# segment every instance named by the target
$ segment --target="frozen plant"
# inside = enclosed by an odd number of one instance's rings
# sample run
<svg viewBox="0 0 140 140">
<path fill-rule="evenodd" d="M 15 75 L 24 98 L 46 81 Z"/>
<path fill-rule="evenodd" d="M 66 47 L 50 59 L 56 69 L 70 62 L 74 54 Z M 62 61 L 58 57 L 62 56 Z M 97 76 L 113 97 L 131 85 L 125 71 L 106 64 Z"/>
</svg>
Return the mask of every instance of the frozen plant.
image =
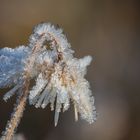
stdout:
<svg viewBox="0 0 140 140">
<path fill-rule="evenodd" d="M 15 106 L 10 120 L 7 124 L 6 129 L 3 133 L 1 140 L 11 140 L 15 130 L 17 127 L 24 110 L 28 98 L 30 105 L 34 105 L 37 109 L 38 107 L 45 108 L 50 103 L 51 110 L 55 110 L 54 122 L 56 127 L 58 120 L 60 111 L 66 111 L 69 107 L 71 101 L 74 106 L 75 116 L 75 120 L 78 121 L 78 116 L 80 113 L 81 118 L 89 122 L 89 123 L 93 123 L 96 119 L 96 113 L 94 105 L 94 98 L 92 95 L 88 81 L 84 77 L 86 73 L 87 67 L 92 62 L 92 56 L 87 56 L 81 59 L 78 59 L 73 56 L 74 51 L 71 49 L 71 45 L 68 42 L 66 37 L 63 33 L 63 30 L 49 23 L 43 23 L 38 25 L 34 29 L 33 33 L 29 39 L 29 44 L 26 46 L 20 46 L 14 49 L 8 48 L 4 48 L 0 50 L 0 88 L 11 87 L 11 90 L 6 93 L 3 98 L 6 102 L 12 95 L 17 94 L 17 102 Z M 35 84 L 32 88 L 30 85 L 31 80 L 35 80 Z"/>
</svg>

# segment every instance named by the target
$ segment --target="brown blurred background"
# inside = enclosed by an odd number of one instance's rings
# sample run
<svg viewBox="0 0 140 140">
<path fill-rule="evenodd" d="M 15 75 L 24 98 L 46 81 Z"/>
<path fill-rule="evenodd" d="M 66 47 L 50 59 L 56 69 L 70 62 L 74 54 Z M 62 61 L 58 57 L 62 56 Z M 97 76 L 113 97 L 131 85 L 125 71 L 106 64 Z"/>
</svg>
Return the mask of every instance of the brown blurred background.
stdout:
<svg viewBox="0 0 140 140">
<path fill-rule="evenodd" d="M 74 122 L 74 118 L 73 107 L 65 113 L 61 113 L 59 122 L 57 128 L 54 127 L 53 118 L 53 112 L 50 112 L 49 107 L 45 109 L 35 109 L 34 107 L 27 105 L 24 115 L 18 128 L 17 133 L 24 135 L 27 140 L 140 140 L 140 13 L 140 5 L 138 0 L 60 0 L 15 0 L 11 1 L 5 0 L 0 0 L 0 48 L 7 46 L 13 48 L 19 45 L 28 43 L 28 38 L 31 33 L 33 26 L 43 21 L 58 24 L 64 29 L 72 46 L 76 53 L 75 54 L 76 57 L 82 57 L 86 55 L 93 55 L 94 60 L 88 69 L 88 73 L 86 77 L 90 82 L 93 93 L 95 97 L 95 102 L 98 114 L 98 119 L 92 126 L 83 121 Z M 1 99 L 5 91 L 1 89 L 0 104 L 0 133 L 4 128 L 7 121 L 10 117 L 15 101 L 14 97 L 10 99 L 8 103 L 6 103 Z"/>
</svg>

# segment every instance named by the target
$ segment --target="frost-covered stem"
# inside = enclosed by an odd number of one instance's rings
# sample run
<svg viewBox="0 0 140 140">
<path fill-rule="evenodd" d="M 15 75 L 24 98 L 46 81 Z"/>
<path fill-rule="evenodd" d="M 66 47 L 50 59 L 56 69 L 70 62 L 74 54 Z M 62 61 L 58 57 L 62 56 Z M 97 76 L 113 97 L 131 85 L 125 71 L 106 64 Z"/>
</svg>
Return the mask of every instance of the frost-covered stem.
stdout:
<svg viewBox="0 0 140 140">
<path fill-rule="evenodd" d="M 35 61 L 36 56 L 36 52 L 40 50 L 40 45 L 38 41 L 33 48 L 32 51 L 31 56 L 29 57 L 25 67 L 24 76 L 24 80 L 25 78 L 22 88 L 22 93 L 18 100 L 17 99 L 17 103 L 15 107 L 11 118 L 9 122 L 7 123 L 6 128 L 6 129 L 2 138 L 0 139 L 3 140 L 12 140 L 12 138 L 14 134 L 15 130 L 17 127 L 19 123 L 23 113 L 27 100 L 29 92 L 29 87 L 31 78 L 30 76 L 32 69 L 32 67 Z M 43 35 L 42 36 L 43 38 Z"/>
<path fill-rule="evenodd" d="M 7 124 L 6 129 L 4 135 L 1 140 L 11 140 L 14 134 L 15 130 L 17 127 L 19 123 L 23 113 L 26 103 L 28 95 L 29 84 L 29 80 L 26 80 L 25 83 L 24 87 L 23 91 L 24 90 L 22 94 L 19 98 L 17 104 L 14 109 L 14 112 L 10 120 Z"/>
</svg>

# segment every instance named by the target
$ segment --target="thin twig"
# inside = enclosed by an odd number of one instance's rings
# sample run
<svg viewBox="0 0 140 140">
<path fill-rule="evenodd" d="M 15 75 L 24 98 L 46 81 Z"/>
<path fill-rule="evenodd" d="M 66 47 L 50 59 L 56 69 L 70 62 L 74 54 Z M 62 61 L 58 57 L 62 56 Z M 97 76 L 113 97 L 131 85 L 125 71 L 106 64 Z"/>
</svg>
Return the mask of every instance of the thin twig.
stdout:
<svg viewBox="0 0 140 140">
<path fill-rule="evenodd" d="M 7 124 L 6 129 L 4 133 L 4 136 L 0 139 L 3 140 L 12 140 L 12 138 L 14 134 L 15 130 L 17 127 L 19 123 L 21 118 L 26 104 L 29 91 L 28 92 L 30 81 L 29 83 L 29 79 L 25 81 L 24 87 L 23 91 L 24 90 L 22 94 L 19 98 L 17 104 L 14 109 L 14 112 L 10 120 Z"/>
</svg>

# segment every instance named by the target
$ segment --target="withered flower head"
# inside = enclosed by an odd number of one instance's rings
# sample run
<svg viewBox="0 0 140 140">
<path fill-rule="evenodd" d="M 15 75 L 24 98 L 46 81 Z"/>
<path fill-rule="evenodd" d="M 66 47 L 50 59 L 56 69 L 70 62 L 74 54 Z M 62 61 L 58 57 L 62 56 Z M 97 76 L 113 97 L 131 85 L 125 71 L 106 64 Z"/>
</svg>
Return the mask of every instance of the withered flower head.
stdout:
<svg viewBox="0 0 140 140">
<path fill-rule="evenodd" d="M 55 110 L 55 126 L 57 125 L 59 116 L 59 112 L 65 111 L 70 107 L 70 100 L 74 106 L 75 114 L 75 120 L 78 120 L 78 113 L 84 119 L 90 123 L 94 122 L 96 119 L 96 113 L 94 105 L 94 98 L 92 95 L 88 81 L 84 77 L 87 71 L 87 67 L 91 62 L 92 58 L 91 56 L 87 56 L 81 59 L 78 59 L 73 56 L 74 51 L 71 49 L 71 45 L 68 42 L 66 37 L 63 33 L 62 29 L 57 28 L 53 25 L 49 23 L 43 23 L 36 26 L 32 35 L 30 36 L 29 43 L 26 47 L 24 46 L 20 46 L 14 49 L 8 48 L 4 48 L 0 50 L 0 88 L 9 87 L 13 87 L 9 92 L 4 95 L 5 102 L 9 98 L 16 93 L 19 95 L 18 100 L 22 100 L 21 97 L 26 95 L 27 99 L 29 99 L 29 103 L 37 108 L 40 107 L 44 108 L 50 103 L 51 110 Z M 35 85 L 29 89 L 30 81 L 35 79 Z M 14 111 L 18 110 L 18 106 Z"/>
</svg>

